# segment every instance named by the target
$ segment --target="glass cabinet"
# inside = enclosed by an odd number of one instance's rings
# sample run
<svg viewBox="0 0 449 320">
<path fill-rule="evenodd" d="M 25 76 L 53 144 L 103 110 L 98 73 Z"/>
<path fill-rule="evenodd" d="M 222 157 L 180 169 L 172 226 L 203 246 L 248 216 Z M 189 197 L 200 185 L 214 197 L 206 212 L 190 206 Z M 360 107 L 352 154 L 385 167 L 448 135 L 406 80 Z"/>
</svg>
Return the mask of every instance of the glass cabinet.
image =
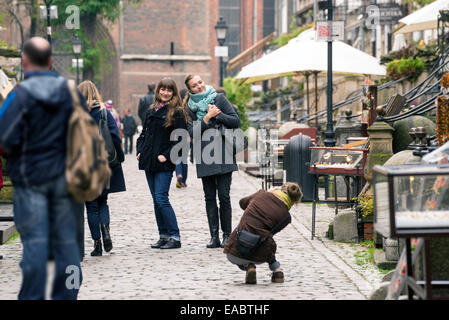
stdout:
<svg viewBox="0 0 449 320">
<path fill-rule="evenodd" d="M 374 206 L 374 226 L 376 231 L 387 237 L 438 235 L 449 233 L 449 165 L 438 165 L 421 164 L 417 165 L 395 166 L 374 166 L 373 171 Z"/>
</svg>

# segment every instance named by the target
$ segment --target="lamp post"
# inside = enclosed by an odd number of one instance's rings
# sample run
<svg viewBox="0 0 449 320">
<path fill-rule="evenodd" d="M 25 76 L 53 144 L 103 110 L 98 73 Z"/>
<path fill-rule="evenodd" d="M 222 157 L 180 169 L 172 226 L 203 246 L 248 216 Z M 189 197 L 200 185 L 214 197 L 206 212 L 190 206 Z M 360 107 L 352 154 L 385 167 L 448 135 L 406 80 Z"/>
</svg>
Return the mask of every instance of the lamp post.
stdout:
<svg viewBox="0 0 449 320">
<path fill-rule="evenodd" d="M 220 17 L 218 22 L 216 23 L 215 28 L 217 39 L 220 46 L 223 46 L 225 42 L 226 38 L 227 30 L 228 28 L 225 21 L 224 22 L 223 17 Z M 220 55 L 219 59 L 220 77 L 220 86 L 223 86 L 223 56 Z"/>
<path fill-rule="evenodd" d="M 77 75 L 76 82 L 77 86 L 79 83 L 79 56 L 81 52 L 82 47 L 82 43 L 78 36 L 76 35 L 75 35 L 72 40 L 72 44 L 73 50 L 75 56 L 76 62 L 76 71 Z"/>
<path fill-rule="evenodd" d="M 45 6 L 46 7 L 41 6 L 41 16 L 42 18 L 46 18 L 47 22 L 47 39 L 51 47 L 52 42 L 52 38 L 51 36 L 52 32 L 51 27 L 51 21 L 52 17 L 57 19 L 58 15 L 57 14 L 57 7 L 55 6 L 51 6 L 53 0 L 44 0 Z"/>
<path fill-rule="evenodd" d="M 333 127 L 333 108 L 332 95 L 333 91 L 332 84 L 333 86 L 332 79 L 332 39 L 329 39 L 328 44 L 328 55 L 327 88 L 327 127 L 325 132 L 325 136 L 324 143 L 326 147 L 334 147 L 336 143 L 335 137 L 335 133 Z M 330 37 L 332 34 L 333 6 L 333 0 L 327 0 L 327 4 L 326 6 L 327 10 L 327 14 L 330 27 Z"/>
</svg>

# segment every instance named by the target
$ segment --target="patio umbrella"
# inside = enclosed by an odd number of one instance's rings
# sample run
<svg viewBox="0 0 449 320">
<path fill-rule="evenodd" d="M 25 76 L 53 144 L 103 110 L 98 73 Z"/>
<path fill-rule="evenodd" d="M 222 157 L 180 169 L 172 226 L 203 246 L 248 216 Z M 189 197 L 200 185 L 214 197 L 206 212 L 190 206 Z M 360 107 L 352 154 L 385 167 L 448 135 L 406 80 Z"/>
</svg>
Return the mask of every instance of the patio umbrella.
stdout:
<svg viewBox="0 0 449 320">
<path fill-rule="evenodd" d="M 393 32 L 399 34 L 425 30 L 436 29 L 439 12 L 440 10 L 449 9 L 449 0 L 438 0 L 431 3 L 418 10 L 403 18 L 399 20 L 400 26 Z"/>
<path fill-rule="evenodd" d="M 306 77 L 312 73 L 316 74 L 322 71 L 327 71 L 327 42 L 307 39 L 303 40 L 295 38 L 286 45 L 276 50 L 244 67 L 236 77 L 237 79 L 241 79 L 242 83 L 249 83 L 276 78 L 292 75 L 304 74 Z M 386 75 L 386 71 L 377 59 L 355 48 L 340 41 L 333 41 L 333 73 L 349 75 Z M 315 86 L 315 100 L 317 100 L 317 86 Z M 315 106 L 317 109 L 317 101 L 315 101 Z"/>
</svg>

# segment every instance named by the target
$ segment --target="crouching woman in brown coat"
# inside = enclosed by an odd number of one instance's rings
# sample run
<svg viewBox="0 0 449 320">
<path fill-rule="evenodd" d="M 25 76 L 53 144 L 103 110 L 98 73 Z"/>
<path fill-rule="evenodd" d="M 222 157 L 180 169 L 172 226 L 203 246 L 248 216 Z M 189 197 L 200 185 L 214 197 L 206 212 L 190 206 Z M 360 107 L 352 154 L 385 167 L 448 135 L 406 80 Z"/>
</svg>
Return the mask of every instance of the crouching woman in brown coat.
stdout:
<svg viewBox="0 0 449 320">
<path fill-rule="evenodd" d="M 276 244 L 272 236 L 284 228 L 291 222 L 291 217 L 289 211 L 293 205 L 300 201 L 302 197 L 302 193 L 300 187 L 295 183 L 287 182 L 280 189 L 270 191 L 260 190 L 254 194 L 241 199 L 239 203 L 241 208 L 245 210 L 237 227 L 231 234 L 226 243 L 224 251 L 229 261 L 236 265 L 242 270 L 246 271 L 246 284 L 256 284 L 256 264 L 268 263 L 272 274 L 272 282 L 276 282 L 280 283 L 284 281 L 284 275 L 280 268 L 280 264 L 276 259 L 275 255 L 276 251 Z M 238 243 L 238 235 L 243 230 L 249 232 L 254 235 L 260 236 L 261 241 L 259 246 L 252 252 L 250 257 L 243 258 Z"/>
</svg>

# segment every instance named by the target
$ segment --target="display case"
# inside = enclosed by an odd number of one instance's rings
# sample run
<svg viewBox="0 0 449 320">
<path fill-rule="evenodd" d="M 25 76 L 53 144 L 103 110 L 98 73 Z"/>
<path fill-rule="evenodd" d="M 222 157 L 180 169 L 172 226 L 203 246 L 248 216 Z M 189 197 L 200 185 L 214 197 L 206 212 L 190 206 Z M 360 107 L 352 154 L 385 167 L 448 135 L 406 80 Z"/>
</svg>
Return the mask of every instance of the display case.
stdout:
<svg viewBox="0 0 449 320">
<path fill-rule="evenodd" d="M 418 164 L 420 165 L 390 166 L 374 166 L 373 171 L 374 206 L 374 228 L 385 237 L 435 236 L 449 234 L 449 165 Z"/>
<path fill-rule="evenodd" d="M 321 147 L 310 147 L 311 153 L 310 173 L 337 175 L 341 174 L 346 175 L 362 175 L 364 170 L 368 149 L 362 148 L 357 149 L 353 148 L 322 147 Z"/>
</svg>

